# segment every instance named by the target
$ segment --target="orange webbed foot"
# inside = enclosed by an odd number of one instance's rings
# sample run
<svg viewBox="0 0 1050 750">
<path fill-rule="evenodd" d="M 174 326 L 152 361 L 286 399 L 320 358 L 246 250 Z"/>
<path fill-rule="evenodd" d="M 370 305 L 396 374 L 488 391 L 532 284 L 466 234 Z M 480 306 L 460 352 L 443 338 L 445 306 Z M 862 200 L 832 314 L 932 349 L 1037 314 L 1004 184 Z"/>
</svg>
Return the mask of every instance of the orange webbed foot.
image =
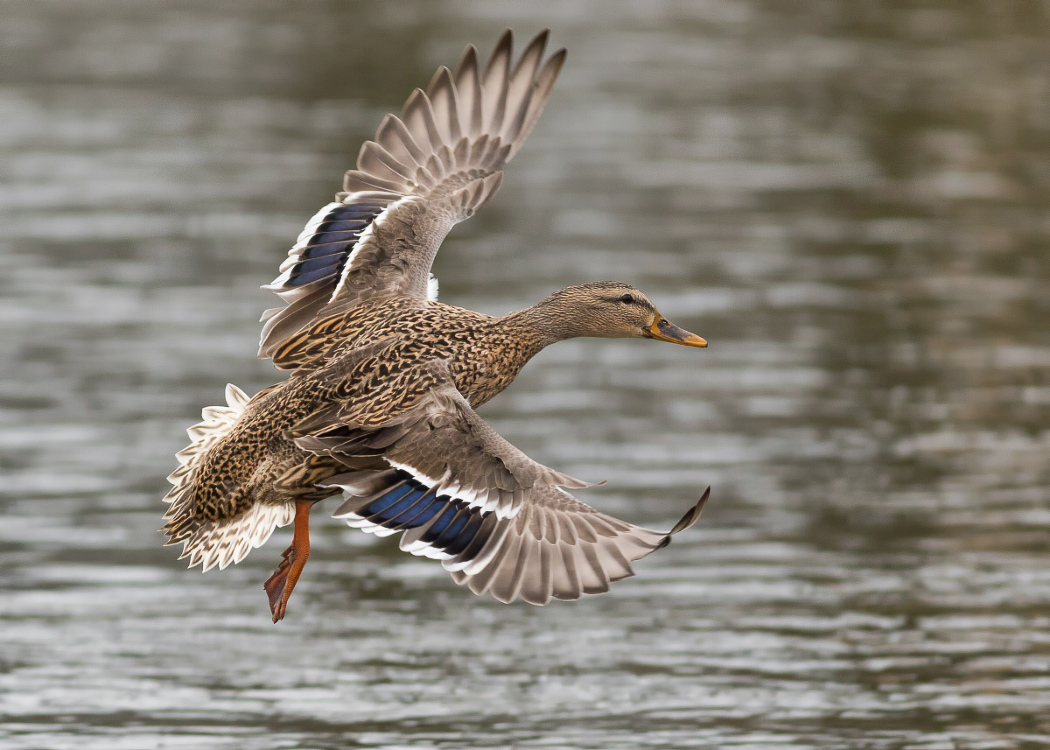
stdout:
<svg viewBox="0 0 1050 750">
<path fill-rule="evenodd" d="M 268 578 L 263 587 L 268 596 L 270 609 L 274 624 L 284 617 L 287 605 L 287 600 L 284 595 L 289 573 L 295 558 L 295 550 L 294 545 L 287 548 L 282 554 L 282 560 L 272 575 Z"/>
<path fill-rule="evenodd" d="M 267 594 L 274 624 L 284 618 L 290 597 L 306 563 L 310 552 L 309 525 L 309 514 L 313 501 L 297 501 L 296 507 L 293 542 L 282 554 L 282 559 L 275 571 L 263 585 Z"/>
</svg>

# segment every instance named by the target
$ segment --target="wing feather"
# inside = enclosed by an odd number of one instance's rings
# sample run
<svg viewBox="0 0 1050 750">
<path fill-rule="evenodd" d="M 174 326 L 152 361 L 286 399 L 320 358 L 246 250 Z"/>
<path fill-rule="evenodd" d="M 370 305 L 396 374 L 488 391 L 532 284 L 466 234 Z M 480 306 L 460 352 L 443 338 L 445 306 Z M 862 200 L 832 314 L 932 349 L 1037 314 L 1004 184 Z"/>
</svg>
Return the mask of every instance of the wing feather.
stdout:
<svg viewBox="0 0 1050 750">
<path fill-rule="evenodd" d="M 508 29 L 500 38 L 482 75 L 476 49 L 468 46 L 454 74 L 444 67 L 439 68 L 425 90 L 413 90 L 399 116 L 387 114 L 372 140 L 363 144 L 355 167 L 344 175 L 343 192 L 308 223 L 277 277 L 267 288 L 279 294 L 288 306 L 267 311 L 258 356 L 271 358 L 287 339 L 308 327 L 312 321 L 370 298 L 402 296 L 424 305 L 431 292 L 430 269 L 441 242 L 454 225 L 472 215 L 499 190 L 504 166 L 519 149 L 541 113 L 566 55 L 561 49 L 542 62 L 550 32 L 544 31 L 532 40 L 513 67 L 513 36 Z"/>
<path fill-rule="evenodd" d="M 426 161 L 426 155 L 417 144 L 411 133 L 402 121 L 393 114 L 387 114 L 376 133 L 376 142 L 383 147 L 402 163 L 413 166 L 417 169 Z"/>
<path fill-rule="evenodd" d="M 482 92 L 479 74 L 479 65 L 477 49 L 473 45 L 469 45 L 466 49 L 457 68 L 455 79 L 456 89 L 460 99 L 461 130 L 471 139 L 477 139 L 483 137 Z"/>
<path fill-rule="evenodd" d="M 345 500 L 335 514 L 355 527 L 379 534 L 402 532 L 401 548 L 409 553 L 440 559 L 455 581 L 506 603 L 519 599 L 536 605 L 608 590 L 610 583 L 632 575 L 631 563 L 666 545 L 671 535 L 694 524 L 708 496 L 707 492 L 669 533 L 642 528 L 601 513 L 574 498 L 562 488 L 588 485 L 532 460 L 493 431 L 473 410 L 450 382 L 446 364 L 432 362 L 426 367 L 438 384 L 413 407 L 380 425 L 363 426 L 332 408 L 307 419 L 290 431 L 300 448 L 351 463 L 364 459 L 384 461 L 388 469 L 352 472 L 332 478 L 326 485 L 343 489 Z"/>
<path fill-rule="evenodd" d="M 443 144 L 457 143 L 462 137 L 459 112 L 457 91 L 450 70 L 442 65 L 435 74 L 427 90 L 435 117 L 435 122 L 440 130 L 441 140 Z"/>
<path fill-rule="evenodd" d="M 485 71 L 482 88 L 483 96 L 483 109 L 482 118 L 486 132 L 499 133 L 503 121 L 506 108 L 508 92 L 508 79 L 511 61 L 511 52 L 513 40 L 512 34 L 508 28 L 501 36 L 491 56 Z"/>
</svg>

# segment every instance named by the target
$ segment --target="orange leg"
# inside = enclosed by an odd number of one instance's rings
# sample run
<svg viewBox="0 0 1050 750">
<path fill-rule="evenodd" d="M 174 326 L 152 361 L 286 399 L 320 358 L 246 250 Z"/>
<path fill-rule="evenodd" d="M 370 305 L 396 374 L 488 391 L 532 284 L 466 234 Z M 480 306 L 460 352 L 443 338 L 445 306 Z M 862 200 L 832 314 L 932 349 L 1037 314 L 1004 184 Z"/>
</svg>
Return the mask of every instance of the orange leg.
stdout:
<svg viewBox="0 0 1050 750">
<path fill-rule="evenodd" d="M 268 596 L 273 622 L 276 623 L 284 617 L 289 599 L 307 561 L 310 551 L 309 524 L 309 513 L 314 503 L 310 501 L 297 501 L 294 522 L 294 532 L 292 544 L 282 554 L 282 560 L 275 571 L 265 583 L 264 588 Z"/>
</svg>

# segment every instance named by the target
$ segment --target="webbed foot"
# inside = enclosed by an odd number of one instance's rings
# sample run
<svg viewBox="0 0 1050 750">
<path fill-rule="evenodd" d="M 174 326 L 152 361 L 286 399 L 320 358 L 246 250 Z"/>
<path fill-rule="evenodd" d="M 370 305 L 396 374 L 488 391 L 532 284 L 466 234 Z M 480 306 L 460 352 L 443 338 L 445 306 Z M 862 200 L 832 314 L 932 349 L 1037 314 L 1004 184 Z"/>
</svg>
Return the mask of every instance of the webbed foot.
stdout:
<svg viewBox="0 0 1050 750">
<path fill-rule="evenodd" d="M 296 506 L 293 542 L 282 554 L 282 559 L 275 571 L 263 585 L 267 595 L 274 624 L 284 618 L 290 597 L 306 563 L 310 552 L 309 525 L 309 514 L 313 505 L 313 501 L 297 501 Z"/>
</svg>

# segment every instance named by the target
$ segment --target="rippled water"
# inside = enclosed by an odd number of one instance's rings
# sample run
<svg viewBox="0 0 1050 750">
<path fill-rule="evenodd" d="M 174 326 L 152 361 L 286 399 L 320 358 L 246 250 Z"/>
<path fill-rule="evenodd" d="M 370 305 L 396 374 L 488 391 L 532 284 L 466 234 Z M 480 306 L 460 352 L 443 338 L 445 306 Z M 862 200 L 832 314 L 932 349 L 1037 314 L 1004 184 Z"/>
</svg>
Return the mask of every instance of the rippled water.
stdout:
<svg viewBox="0 0 1050 750">
<path fill-rule="evenodd" d="M 1050 9 L 1038 2 L 553 2 L 329 2 L 6 0 L 0 7 L 0 499 L 0 748 L 755 748 L 1035 748 L 1050 745 L 1050 73 Z M 166 475 L 201 407 L 219 401 L 227 380 L 256 391 L 277 378 L 255 355 L 259 313 L 275 301 L 262 290 L 304 222 L 325 201 L 382 115 L 470 42 L 488 49 L 505 24 L 525 38 L 546 24 L 571 55 L 548 109 L 491 207 L 455 231 L 437 262 L 444 300 L 496 313 L 524 306 L 569 283 L 614 277 L 641 285 L 667 316 L 713 342 L 708 351 L 624 341 L 572 341 L 547 350 L 484 413 L 502 433 L 545 463 L 606 484 L 583 498 L 620 517 L 666 528 L 708 483 L 714 495 L 702 522 L 605 596 L 539 609 L 472 598 L 433 564 L 317 515 L 313 556 L 284 623 L 271 625 L 261 586 L 288 540 L 285 532 L 238 567 L 205 575 L 186 571 L 158 535 Z"/>
</svg>

